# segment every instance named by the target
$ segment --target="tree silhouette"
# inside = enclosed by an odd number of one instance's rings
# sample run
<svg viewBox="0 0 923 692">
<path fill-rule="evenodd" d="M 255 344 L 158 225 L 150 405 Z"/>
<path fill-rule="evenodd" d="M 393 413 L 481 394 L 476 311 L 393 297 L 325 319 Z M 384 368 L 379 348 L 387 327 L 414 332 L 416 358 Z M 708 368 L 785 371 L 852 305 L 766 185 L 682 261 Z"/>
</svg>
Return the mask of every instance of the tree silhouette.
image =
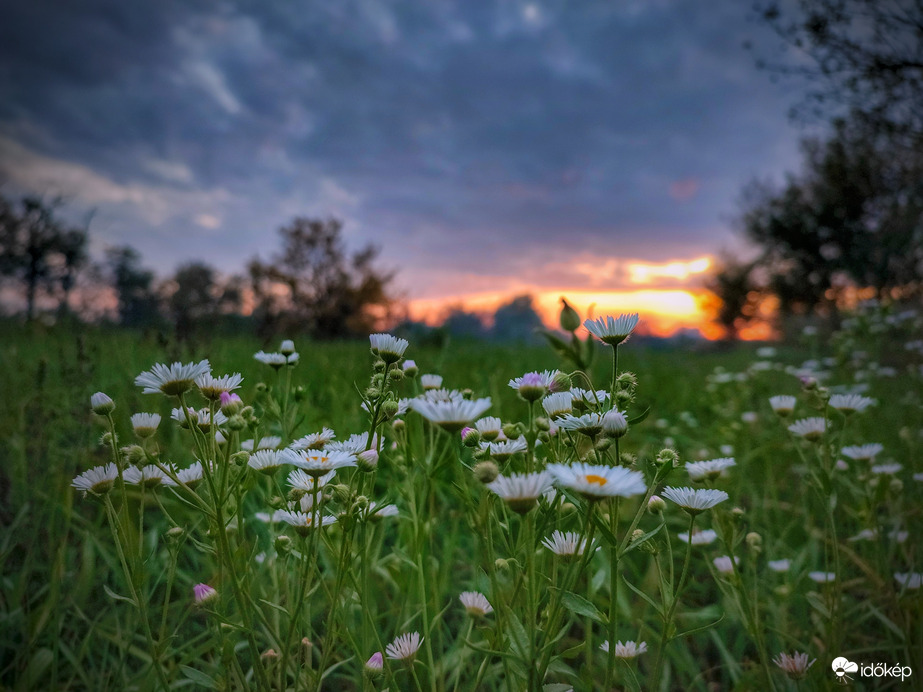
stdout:
<svg viewBox="0 0 923 692">
<path fill-rule="evenodd" d="M 35 316 L 37 299 L 42 295 L 57 297 L 59 312 L 66 312 L 71 290 L 74 285 L 77 273 L 86 262 L 87 234 L 85 230 L 66 227 L 55 215 L 56 204 L 47 204 L 35 197 L 25 197 L 17 204 L 0 196 L 0 276 L 13 281 L 23 290 L 26 307 L 26 318 L 31 321 Z"/>
<path fill-rule="evenodd" d="M 305 331 L 319 337 L 332 338 L 371 332 L 382 318 L 387 316 L 392 302 L 388 291 L 393 275 L 378 270 L 374 265 L 379 250 L 370 244 L 352 254 L 348 253 L 342 238 L 342 223 L 335 219 L 312 219 L 299 217 L 279 230 L 282 241 L 282 250 L 267 261 L 256 258 L 249 264 L 249 272 L 257 304 L 255 312 L 265 332 L 288 331 Z"/>
<path fill-rule="evenodd" d="M 110 277 L 110 282 L 116 293 L 119 302 L 118 311 L 120 324 L 132 327 L 147 326 L 160 321 L 159 301 L 153 287 L 154 273 L 142 267 L 140 254 L 134 249 L 128 246 L 110 247 L 106 253 L 106 263 Z"/>
</svg>

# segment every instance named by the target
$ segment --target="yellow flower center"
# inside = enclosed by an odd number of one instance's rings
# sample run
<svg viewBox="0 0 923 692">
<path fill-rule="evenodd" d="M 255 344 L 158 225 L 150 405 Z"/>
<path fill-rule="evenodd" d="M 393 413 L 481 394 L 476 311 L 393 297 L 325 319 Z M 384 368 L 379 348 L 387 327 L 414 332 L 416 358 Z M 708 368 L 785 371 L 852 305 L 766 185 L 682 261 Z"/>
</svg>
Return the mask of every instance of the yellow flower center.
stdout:
<svg viewBox="0 0 923 692">
<path fill-rule="evenodd" d="M 587 483 L 594 484 L 601 486 L 605 485 L 607 483 L 607 479 L 601 476 L 591 474 L 584 477 Z"/>
</svg>

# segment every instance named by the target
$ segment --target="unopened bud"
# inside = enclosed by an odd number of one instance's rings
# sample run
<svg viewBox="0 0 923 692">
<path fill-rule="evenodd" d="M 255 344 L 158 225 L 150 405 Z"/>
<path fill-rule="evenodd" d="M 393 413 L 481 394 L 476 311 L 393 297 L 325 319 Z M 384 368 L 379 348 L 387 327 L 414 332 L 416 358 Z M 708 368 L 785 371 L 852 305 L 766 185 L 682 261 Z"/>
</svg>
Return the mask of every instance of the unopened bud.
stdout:
<svg viewBox="0 0 923 692">
<path fill-rule="evenodd" d="M 250 453 L 246 451 L 238 451 L 230 456 L 230 463 L 237 466 L 242 467 L 247 465 L 249 461 L 250 457 Z"/>
<path fill-rule="evenodd" d="M 652 495 L 648 502 L 647 508 L 650 513 L 655 514 L 659 514 L 663 512 L 666 508 L 666 504 L 664 500 L 656 495 Z"/>
<path fill-rule="evenodd" d="M 495 559 L 495 569 L 502 571 L 509 569 L 510 565 L 510 561 L 505 559 L 499 558 Z"/>
<path fill-rule="evenodd" d="M 349 486 L 345 484 L 336 484 L 333 488 L 333 496 L 339 503 L 346 504 L 351 500 L 352 492 Z"/>
<path fill-rule="evenodd" d="M 559 324 L 564 331 L 573 332 L 580 327 L 581 322 L 579 314 L 575 309 L 568 304 L 566 300 L 562 297 L 561 297 L 562 307 L 559 317 Z"/>
<path fill-rule="evenodd" d="M 514 440 L 518 439 L 521 435 L 520 429 L 517 424 L 513 423 L 508 423 L 503 425 L 502 429 L 505 436 L 510 440 Z"/>
<path fill-rule="evenodd" d="M 165 534 L 168 540 L 172 541 L 176 541 L 183 537 L 185 533 L 185 529 L 178 526 L 174 526 L 169 529 Z"/>
<path fill-rule="evenodd" d="M 280 555 L 286 555 L 292 550 L 292 539 L 287 535 L 282 534 L 276 537 L 274 544 L 276 552 Z"/>
<path fill-rule="evenodd" d="M 388 400 L 383 402 L 380 409 L 386 420 L 389 420 L 395 417 L 399 411 L 399 405 L 397 401 L 392 400 Z"/>
<path fill-rule="evenodd" d="M 219 399 L 221 412 L 227 417 L 231 417 L 239 413 L 243 407 L 243 403 L 239 395 L 234 392 L 220 392 Z"/>
<path fill-rule="evenodd" d="M 677 467 L 679 463 L 679 456 L 673 449 L 665 448 L 659 452 L 656 458 L 656 462 L 658 465 L 665 466 Z"/>
<path fill-rule="evenodd" d="M 229 418 L 226 424 L 228 429 L 234 431 L 239 431 L 244 429 L 247 425 L 245 421 L 242 416 L 238 415 L 234 415 Z"/>
<path fill-rule="evenodd" d="M 300 402 L 304 401 L 307 396 L 307 390 L 303 385 L 299 385 L 294 388 L 293 394 L 295 402 Z"/>
<path fill-rule="evenodd" d="M 477 429 L 470 427 L 465 427 L 461 432 L 461 438 L 464 445 L 470 448 L 477 447 L 481 439 L 481 435 Z"/>
<path fill-rule="evenodd" d="M 91 409 L 97 414 L 104 416 L 112 412 L 115 407 L 114 401 L 109 396 L 102 392 L 97 392 L 90 396 Z"/>
<path fill-rule="evenodd" d="M 416 377 L 418 372 L 418 368 L 414 360 L 405 360 L 402 365 L 403 372 L 407 377 L 412 378 Z"/>
<path fill-rule="evenodd" d="M 481 483 L 486 484 L 493 482 L 499 476 L 499 469 L 496 463 L 488 460 L 477 463 L 473 470 L 475 476 Z"/>
<path fill-rule="evenodd" d="M 551 428 L 551 424 L 549 419 L 545 417 L 537 417 L 534 421 L 535 428 L 542 432 L 548 432 Z"/>
<path fill-rule="evenodd" d="M 128 464 L 135 465 L 142 465 L 146 458 L 143 448 L 137 445 L 130 445 L 120 449 L 123 457 Z"/>
<path fill-rule="evenodd" d="M 406 424 L 405 424 L 404 420 L 400 419 L 395 419 L 392 423 L 392 427 L 395 433 L 401 433 L 404 429 Z"/>
<path fill-rule="evenodd" d="M 558 371 L 554 376 L 549 387 L 549 391 L 553 393 L 569 391 L 572 386 L 572 379 L 568 374 Z"/>
<path fill-rule="evenodd" d="M 763 540 L 760 534 L 756 532 L 748 532 L 745 538 L 746 543 L 750 550 L 758 554 L 762 551 Z"/>
<path fill-rule="evenodd" d="M 360 469 L 367 472 L 373 471 L 377 467 L 379 460 L 379 454 L 377 450 L 373 449 L 368 449 L 357 455 L 357 464 Z"/>
<path fill-rule="evenodd" d="M 295 346 L 293 340 L 288 339 L 282 341 L 279 352 L 286 356 L 292 355 L 296 351 Z"/>
</svg>

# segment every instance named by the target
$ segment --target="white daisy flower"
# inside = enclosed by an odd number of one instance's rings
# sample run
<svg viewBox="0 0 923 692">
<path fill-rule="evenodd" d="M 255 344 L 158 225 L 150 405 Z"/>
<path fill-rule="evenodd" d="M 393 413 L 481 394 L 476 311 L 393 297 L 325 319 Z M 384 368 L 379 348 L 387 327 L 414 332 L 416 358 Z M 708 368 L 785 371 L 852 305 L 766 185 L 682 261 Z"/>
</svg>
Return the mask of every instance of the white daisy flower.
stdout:
<svg viewBox="0 0 923 692">
<path fill-rule="evenodd" d="M 900 586 L 909 590 L 918 590 L 923 584 L 923 573 L 915 572 L 909 572 L 907 573 L 895 573 L 894 577 Z"/>
<path fill-rule="evenodd" d="M 342 452 L 357 455 L 365 451 L 367 447 L 370 449 L 377 449 L 379 440 L 377 434 L 373 436 L 371 444 L 368 444 L 368 431 L 362 433 L 352 434 L 347 440 L 343 441 L 329 443 L 325 448 L 331 452 Z"/>
<path fill-rule="evenodd" d="M 620 466 L 613 467 L 592 465 L 582 462 L 578 462 L 571 465 L 551 464 L 547 468 L 559 485 L 571 489 L 588 499 L 600 499 L 610 497 L 629 497 L 647 492 L 643 474 Z"/>
<path fill-rule="evenodd" d="M 201 375 L 210 372 L 211 367 L 208 360 L 203 360 L 198 363 L 183 364 L 177 361 L 168 366 L 163 364 L 156 364 L 148 371 L 143 372 L 135 378 L 135 385 L 143 388 L 143 393 L 162 393 L 168 396 L 178 396 L 191 388 L 194 384 L 195 379 Z"/>
<path fill-rule="evenodd" d="M 482 617 L 493 612 L 493 608 L 483 593 L 472 591 L 467 591 L 460 594 L 459 599 L 469 615 L 473 617 Z"/>
<path fill-rule="evenodd" d="M 287 356 L 293 354 L 296 350 L 295 346 L 294 341 L 290 339 L 286 339 L 281 342 L 280 349 L 281 353 Z"/>
<path fill-rule="evenodd" d="M 277 370 L 288 363 L 288 356 L 277 352 L 267 353 L 261 350 L 254 355 L 254 359 L 255 359 L 262 363 L 270 366 L 274 369 Z"/>
<path fill-rule="evenodd" d="M 841 451 L 842 454 L 854 460 L 862 460 L 871 461 L 884 449 L 883 445 L 876 443 L 848 446 L 843 448 Z"/>
<path fill-rule="evenodd" d="M 197 410 L 190 407 L 187 409 L 189 416 L 186 416 L 182 409 L 178 408 L 172 409 L 171 418 L 185 427 L 190 420 L 205 433 L 211 428 L 213 422 L 215 426 L 220 426 L 227 422 L 227 417 L 219 410 L 215 410 L 213 419 L 209 408 L 204 408 Z"/>
<path fill-rule="evenodd" d="M 507 476 L 499 475 L 493 482 L 489 483 L 486 487 L 505 501 L 512 510 L 518 513 L 523 514 L 533 508 L 537 503 L 538 498 L 549 489 L 552 483 L 552 479 L 548 471 L 524 474 L 514 473 Z"/>
<path fill-rule="evenodd" d="M 714 542 L 717 538 L 717 533 L 713 530 L 708 529 L 704 530 L 696 531 L 692 533 L 691 541 L 691 545 L 708 545 Z M 688 532 L 681 532 L 677 535 L 681 541 L 685 543 L 690 542 L 689 536 Z"/>
<path fill-rule="evenodd" d="M 563 532 L 556 530 L 552 532 L 551 536 L 542 540 L 542 544 L 557 555 L 566 557 L 583 555 L 586 547 L 586 540 L 581 534 L 574 532 Z"/>
<path fill-rule="evenodd" d="M 276 449 L 281 445 L 282 441 L 281 437 L 277 436 L 266 436 L 261 438 L 257 446 L 257 450 L 269 450 Z M 248 439 L 241 442 L 240 445 L 241 450 L 253 452 L 254 450 L 254 439 Z"/>
<path fill-rule="evenodd" d="M 243 378 L 240 373 L 218 377 L 213 376 L 209 371 L 200 375 L 195 379 L 195 383 L 202 395 L 207 399 L 214 401 L 219 400 L 222 393 L 229 392 L 238 389 L 241 385 Z"/>
<path fill-rule="evenodd" d="M 273 521 L 284 523 L 290 525 L 298 534 L 303 536 L 308 535 L 315 526 L 312 514 L 298 511 L 278 510 L 273 515 Z M 321 528 L 327 526 L 336 522 L 336 518 L 331 516 L 324 516 L 319 518 L 318 524 Z"/>
<path fill-rule="evenodd" d="M 355 454 L 347 451 L 336 451 L 331 449 L 323 450 L 293 450 L 289 448 L 281 452 L 282 461 L 303 469 L 307 474 L 319 477 L 343 467 L 353 467 L 357 465 Z"/>
<path fill-rule="evenodd" d="M 131 416 L 131 422 L 135 434 L 140 438 L 148 438 L 154 435 L 161 421 L 161 415 L 154 413 L 136 413 Z"/>
<path fill-rule="evenodd" d="M 501 462 L 505 461 L 515 454 L 527 451 L 528 446 L 524 436 L 514 440 L 507 440 L 495 442 L 485 442 L 480 445 L 482 450 L 486 450 L 495 461 Z"/>
<path fill-rule="evenodd" d="M 590 437 L 594 437 L 600 434 L 603 428 L 603 419 L 601 414 L 593 412 L 589 412 L 580 416 L 566 415 L 557 419 L 556 423 L 560 429 L 578 432 Z"/>
<path fill-rule="evenodd" d="M 387 645 L 385 652 L 389 660 L 395 660 L 408 661 L 413 659 L 420 647 L 422 640 L 418 632 L 413 632 L 400 635 Z"/>
<path fill-rule="evenodd" d="M 808 653 L 798 652 L 794 652 L 790 655 L 784 652 L 780 652 L 777 657 L 773 658 L 773 663 L 783 670 L 788 677 L 794 680 L 802 679 L 806 675 L 808 670 L 815 662 L 817 658 L 809 660 Z"/>
<path fill-rule="evenodd" d="M 248 466 L 252 469 L 268 475 L 273 475 L 284 463 L 292 463 L 288 459 L 283 457 L 282 453 L 278 451 L 270 449 L 264 449 L 251 454 L 248 461 Z"/>
<path fill-rule="evenodd" d="M 801 419 L 788 426 L 789 431 L 809 441 L 817 441 L 823 436 L 826 430 L 826 422 L 824 418 L 818 417 L 810 417 L 812 418 Z"/>
<path fill-rule="evenodd" d="M 534 371 L 517 378 L 511 379 L 508 384 L 510 388 L 515 389 L 524 400 L 532 402 L 540 399 L 551 391 L 555 377 L 559 374 L 557 370 L 547 370 L 540 372 Z"/>
<path fill-rule="evenodd" d="M 464 394 L 458 390 L 450 389 L 440 388 L 438 389 L 428 390 L 414 399 L 408 401 L 421 400 L 431 402 L 454 402 L 466 400 Z"/>
<path fill-rule="evenodd" d="M 637 657 L 642 654 L 647 652 L 647 644 L 644 642 L 637 643 L 632 641 L 627 641 L 623 643 L 618 640 L 613 651 L 616 658 L 625 659 L 632 659 Z M 610 650 L 610 645 L 608 639 L 600 645 L 600 649 L 608 654 Z"/>
<path fill-rule="evenodd" d="M 814 571 L 808 572 L 808 577 L 813 581 L 819 584 L 832 583 L 836 578 L 836 574 L 832 572 Z"/>
<path fill-rule="evenodd" d="M 501 419 L 497 417 L 485 417 L 476 421 L 474 425 L 483 440 L 490 442 L 503 437 L 502 429 L 503 425 Z"/>
<path fill-rule="evenodd" d="M 893 475 L 899 473 L 903 467 L 900 463 L 889 463 L 885 464 L 875 465 L 871 467 L 870 471 L 875 474 L 880 475 Z"/>
<path fill-rule="evenodd" d="M 322 488 L 333 479 L 335 472 L 332 472 L 319 477 L 310 475 L 306 473 L 301 469 L 294 469 L 288 476 L 287 480 L 289 485 L 296 494 L 311 495 L 316 491 Z"/>
<path fill-rule="evenodd" d="M 312 449 L 316 450 L 323 449 L 329 443 L 335 439 L 335 432 L 325 427 L 318 433 L 312 433 L 292 442 L 290 448 L 298 450 L 303 450 Z"/>
<path fill-rule="evenodd" d="M 623 314 L 616 318 L 609 316 L 592 320 L 587 319 L 584 323 L 585 328 L 592 334 L 605 343 L 613 346 L 627 340 L 639 322 L 639 314 L 634 314 Z"/>
<path fill-rule="evenodd" d="M 579 388 L 573 388 L 570 390 L 574 403 L 579 402 L 583 404 L 594 408 L 600 406 L 610 399 L 609 392 L 602 390 L 587 390 Z"/>
<path fill-rule="evenodd" d="M 729 498 L 728 494 L 722 490 L 710 489 L 695 489 L 687 487 L 665 487 L 661 494 L 684 509 L 688 514 L 697 514 L 713 507 Z"/>
<path fill-rule="evenodd" d="M 752 411 L 748 411 L 741 414 L 741 418 L 742 422 L 750 424 L 756 423 L 758 420 L 758 414 Z"/>
<path fill-rule="evenodd" d="M 787 559 L 782 559 L 778 560 L 771 560 L 766 563 L 769 569 L 775 572 L 780 573 L 789 571 L 791 566 L 791 561 Z"/>
<path fill-rule="evenodd" d="M 483 414 L 491 405 L 490 397 L 471 400 L 460 399 L 449 401 L 430 401 L 417 398 L 410 401 L 410 407 L 431 422 L 441 427 L 448 432 L 457 432 Z"/>
<path fill-rule="evenodd" d="M 685 467 L 691 479 L 695 481 L 712 480 L 717 479 L 727 469 L 736 465 L 735 460 L 731 457 L 704 461 L 686 463 Z"/>
<path fill-rule="evenodd" d="M 82 473 L 74 478 L 71 485 L 76 489 L 100 495 L 107 493 L 112 489 L 115 481 L 118 477 L 118 469 L 114 463 L 110 463 L 104 466 L 97 466 Z"/>
<path fill-rule="evenodd" d="M 150 464 L 143 467 L 130 466 L 123 471 L 123 481 L 127 484 L 138 485 L 142 485 L 147 488 L 154 488 L 170 480 L 164 471 L 156 465 Z"/>
<path fill-rule="evenodd" d="M 360 514 L 363 519 L 370 520 L 377 520 L 390 517 L 394 517 L 399 515 L 399 509 L 395 504 L 380 505 L 373 500 Z"/>
<path fill-rule="evenodd" d="M 720 556 L 713 559 L 713 563 L 717 571 L 722 574 L 731 574 L 734 570 L 734 565 L 738 565 L 740 561 L 737 556 L 733 556 L 733 564 L 730 556 Z"/>
<path fill-rule="evenodd" d="M 106 394 L 102 392 L 97 392 L 91 395 L 90 402 L 92 411 L 99 415 L 104 416 L 114 410 L 115 406 L 114 401 Z"/>
<path fill-rule="evenodd" d="M 542 406 L 549 417 L 556 418 L 572 413 L 573 409 L 573 395 L 572 391 L 567 391 L 550 394 L 542 400 Z"/>
<path fill-rule="evenodd" d="M 407 340 L 383 333 L 370 334 L 370 342 L 373 353 L 378 356 L 387 363 L 394 363 L 400 360 L 409 345 Z"/>
<path fill-rule="evenodd" d="M 196 461 L 185 469 L 175 470 L 176 478 L 192 490 L 204 479 L 204 471 L 202 461 Z M 177 487 L 179 484 L 166 476 L 163 481 L 164 485 Z"/>
<path fill-rule="evenodd" d="M 432 390 L 442 388 L 443 376 L 436 374 L 425 374 L 420 376 L 420 382 L 424 390 Z"/>
<path fill-rule="evenodd" d="M 856 394 L 835 394 L 830 397 L 829 401 L 829 405 L 833 408 L 844 413 L 862 412 L 876 402 L 873 399 Z"/>
</svg>

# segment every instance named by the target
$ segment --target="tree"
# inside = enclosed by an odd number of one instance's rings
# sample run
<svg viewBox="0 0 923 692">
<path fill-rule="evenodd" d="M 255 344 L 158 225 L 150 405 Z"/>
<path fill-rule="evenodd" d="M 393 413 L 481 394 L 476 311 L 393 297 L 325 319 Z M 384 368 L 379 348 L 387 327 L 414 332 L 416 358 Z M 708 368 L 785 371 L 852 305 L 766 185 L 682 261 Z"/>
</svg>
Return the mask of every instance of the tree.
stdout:
<svg viewBox="0 0 923 692">
<path fill-rule="evenodd" d="M 59 310 L 65 312 L 77 272 L 86 262 L 87 234 L 85 230 L 68 228 L 54 214 L 56 204 L 48 205 L 38 198 L 24 197 L 18 205 L 0 196 L 0 275 L 20 285 L 24 293 L 27 321 L 35 317 L 37 299 L 42 295 L 57 297 Z"/>
<path fill-rule="evenodd" d="M 190 262 L 179 267 L 171 282 L 172 292 L 168 300 L 169 309 L 178 338 L 185 339 L 191 336 L 196 326 L 206 322 L 213 324 L 219 311 L 220 289 L 217 285 L 215 271 L 204 262 Z"/>
<path fill-rule="evenodd" d="M 110 247 L 106 253 L 106 260 L 111 282 L 119 301 L 118 311 L 120 324 L 133 327 L 146 326 L 156 323 L 160 319 L 159 302 L 153 287 L 154 273 L 142 267 L 140 254 L 130 246 Z"/>
<path fill-rule="evenodd" d="M 388 316 L 392 300 L 388 290 L 393 274 L 381 272 L 373 265 L 380 251 L 371 244 L 350 255 L 341 237 L 342 223 L 335 219 L 312 219 L 299 217 L 279 230 L 284 247 L 266 263 L 258 258 L 250 262 L 249 271 L 257 306 L 255 312 L 262 323 L 264 331 L 306 331 L 320 337 L 334 338 L 370 332 L 381 319 Z"/>
<path fill-rule="evenodd" d="M 923 0 L 800 0 L 784 3 L 777 0 L 758 0 L 754 5 L 760 17 L 794 50 L 786 50 L 786 58 L 759 62 L 775 73 L 806 78 L 809 86 L 806 100 L 795 114 L 826 118 L 850 113 L 874 129 L 912 146 L 918 145 L 923 137 Z"/>
<path fill-rule="evenodd" d="M 782 315 L 815 311 L 835 313 L 839 305 L 860 289 L 884 299 L 901 299 L 918 295 L 923 284 L 923 151 L 893 149 L 888 135 L 872 132 L 861 122 L 842 120 L 834 123 L 833 134 L 828 140 L 810 139 L 803 142 L 803 171 L 798 175 L 790 175 L 781 189 L 766 183 L 752 183 L 745 191 L 739 225 L 744 234 L 762 250 L 752 269 L 762 273 L 761 284 L 778 297 Z"/>
<path fill-rule="evenodd" d="M 537 341 L 537 331 L 543 326 L 541 319 L 535 310 L 532 295 L 523 295 L 515 297 L 507 303 L 503 304 L 496 310 L 491 331 L 491 337 L 500 341 L 523 342 Z"/>
<path fill-rule="evenodd" d="M 754 276 L 755 263 L 742 262 L 727 255 L 719 264 L 715 272 L 706 280 L 706 288 L 715 298 L 713 321 L 722 329 L 725 341 L 735 341 L 739 338 L 740 332 L 745 326 L 756 318 L 762 295 Z"/>
</svg>

